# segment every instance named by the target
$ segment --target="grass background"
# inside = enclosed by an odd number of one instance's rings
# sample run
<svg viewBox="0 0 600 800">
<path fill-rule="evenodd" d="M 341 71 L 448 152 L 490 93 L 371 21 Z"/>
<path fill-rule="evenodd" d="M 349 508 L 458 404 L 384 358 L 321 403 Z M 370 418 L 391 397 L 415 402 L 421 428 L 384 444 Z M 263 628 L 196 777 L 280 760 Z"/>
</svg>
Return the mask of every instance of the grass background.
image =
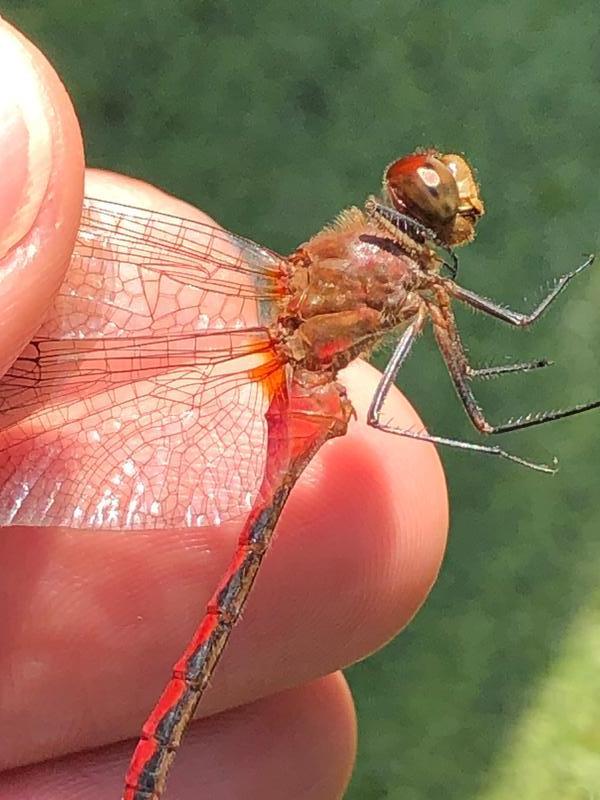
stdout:
<svg viewBox="0 0 600 800">
<path fill-rule="evenodd" d="M 206 209 L 229 228 L 287 253 L 343 208 L 376 190 L 385 163 L 423 144 L 467 153 L 478 170 L 488 211 L 477 244 L 461 253 L 462 283 L 518 308 L 528 308 L 542 292 L 537 288 L 600 248 L 598 170 L 600 158 L 600 20 L 596 3 L 537 0 L 467 4 L 383 0 L 332 2 L 193 0 L 75 3 L 3 2 L 3 13 L 46 51 L 72 93 L 85 133 L 89 163 L 142 177 Z M 598 414 L 507 437 L 512 451 L 543 459 L 559 453 L 563 467 L 554 479 L 481 457 L 444 452 L 452 500 L 452 535 L 442 575 L 425 608 L 406 632 L 381 652 L 348 671 L 360 717 L 360 753 L 348 798 L 408 800 L 598 800 L 600 796 L 600 544 Z M 458 315 L 475 362 L 548 356 L 559 363 L 544 374 L 509 377 L 481 386 L 481 397 L 493 420 L 600 395 L 600 277 L 597 270 L 583 277 L 530 334 L 512 332 L 487 319 Z M 430 341 L 424 340 L 401 376 L 403 387 L 434 431 L 474 439 Z"/>
</svg>

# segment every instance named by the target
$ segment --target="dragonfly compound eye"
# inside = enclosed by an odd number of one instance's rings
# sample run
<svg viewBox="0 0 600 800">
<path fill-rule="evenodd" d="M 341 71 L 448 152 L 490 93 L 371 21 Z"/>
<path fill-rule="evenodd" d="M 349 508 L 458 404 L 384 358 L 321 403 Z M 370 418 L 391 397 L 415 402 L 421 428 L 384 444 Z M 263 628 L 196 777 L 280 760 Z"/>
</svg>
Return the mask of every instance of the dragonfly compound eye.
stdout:
<svg viewBox="0 0 600 800">
<path fill-rule="evenodd" d="M 434 231 L 437 242 L 452 247 L 470 242 L 474 238 L 476 224 L 484 212 L 484 206 L 479 195 L 479 189 L 472 169 L 464 158 L 456 154 L 441 154 L 432 150 L 405 156 L 389 165 L 384 176 L 384 192 L 391 205 L 401 213 L 412 217 Z"/>
<path fill-rule="evenodd" d="M 436 231 L 452 222 L 458 212 L 460 200 L 456 180 L 450 168 L 437 157 L 429 152 L 411 155 L 395 161 L 387 168 L 384 179 L 384 184 L 391 201 L 398 211 L 408 214 Z"/>
</svg>

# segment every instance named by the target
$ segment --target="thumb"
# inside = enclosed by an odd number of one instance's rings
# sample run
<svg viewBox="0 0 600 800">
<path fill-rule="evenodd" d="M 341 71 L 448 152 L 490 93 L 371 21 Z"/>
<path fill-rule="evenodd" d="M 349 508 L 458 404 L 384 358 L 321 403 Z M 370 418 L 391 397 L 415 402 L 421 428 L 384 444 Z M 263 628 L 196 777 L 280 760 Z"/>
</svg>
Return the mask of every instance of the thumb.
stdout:
<svg viewBox="0 0 600 800">
<path fill-rule="evenodd" d="M 69 98 L 57 75 L 41 53 L 9 24 L 0 19 L 0 373 L 4 373 L 42 322 L 45 311 L 61 284 L 73 245 L 80 217 L 83 191 L 84 159 L 79 126 Z"/>
</svg>

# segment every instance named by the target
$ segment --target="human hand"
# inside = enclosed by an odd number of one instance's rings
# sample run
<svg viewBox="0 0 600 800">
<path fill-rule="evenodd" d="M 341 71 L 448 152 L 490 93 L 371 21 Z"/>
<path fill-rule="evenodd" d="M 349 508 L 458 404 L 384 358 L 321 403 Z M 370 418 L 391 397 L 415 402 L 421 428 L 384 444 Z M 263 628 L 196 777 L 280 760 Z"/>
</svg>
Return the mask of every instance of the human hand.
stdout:
<svg viewBox="0 0 600 800">
<path fill-rule="evenodd" d="M 365 656 L 403 627 L 422 602 L 438 571 L 447 525 L 445 487 L 438 459 L 432 447 L 377 432 L 353 421 L 347 435 L 326 445 L 295 488 L 281 520 L 276 541 L 202 708 L 207 717 L 191 726 L 167 789 L 176 797 L 259 798 L 292 796 L 328 800 L 343 794 L 354 758 L 355 740 L 353 703 L 338 668 Z M 231 554 L 239 525 L 210 528 L 88 535 L 75 531 L 23 528 L 0 531 L 0 584 L 4 598 L 0 621 L 0 730 L 6 732 L 0 744 L 0 794 L 4 800 L 118 797 L 127 761 L 140 725 L 159 693 Z M 26 97 L 38 112 L 34 132 L 42 131 L 45 119 L 52 141 L 52 162 L 42 188 L 27 185 L 21 170 L 0 195 L 0 237 L 11 231 L 0 284 L 3 313 L 0 359 L 6 367 L 38 326 L 67 265 L 80 210 L 83 161 L 76 121 L 66 95 L 38 52 L 3 24 L 0 34 L 19 44 L 0 49 L 15 59 L 6 73 L 33 80 Z M 86 194 L 199 219 L 203 214 L 151 187 L 118 175 L 91 171 L 86 177 Z M 344 374 L 350 395 L 362 421 L 378 375 L 366 364 L 357 364 Z M 409 427 L 419 424 L 415 413 L 398 392 L 389 399 L 394 418 Z M 23 135 L 18 127 L 3 126 L 11 167 Z M 31 136 L 39 153 L 30 159 L 37 177 L 46 142 Z M 9 109 L 23 99 L 20 91 L 7 94 Z M 39 211 L 27 211 L 38 195 Z"/>
</svg>

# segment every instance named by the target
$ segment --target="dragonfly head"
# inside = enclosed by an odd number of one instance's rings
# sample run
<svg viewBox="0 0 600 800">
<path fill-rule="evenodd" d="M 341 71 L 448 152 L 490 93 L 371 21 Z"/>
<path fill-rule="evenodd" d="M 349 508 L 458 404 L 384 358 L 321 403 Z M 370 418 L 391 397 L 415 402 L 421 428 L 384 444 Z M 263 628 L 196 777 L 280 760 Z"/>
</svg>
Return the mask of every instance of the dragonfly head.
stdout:
<svg viewBox="0 0 600 800">
<path fill-rule="evenodd" d="M 476 224 L 484 212 L 484 206 L 479 194 L 479 188 L 472 169 L 464 158 L 456 154 L 441 154 L 432 149 L 406 156 L 391 163 L 385 171 L 383 184 L 384 194 L 394 208 L 406 215 L 411 216 L 435 232 L 440 242 L 449 248 L 470 242 L 474 238 Z"/>
</svg>

